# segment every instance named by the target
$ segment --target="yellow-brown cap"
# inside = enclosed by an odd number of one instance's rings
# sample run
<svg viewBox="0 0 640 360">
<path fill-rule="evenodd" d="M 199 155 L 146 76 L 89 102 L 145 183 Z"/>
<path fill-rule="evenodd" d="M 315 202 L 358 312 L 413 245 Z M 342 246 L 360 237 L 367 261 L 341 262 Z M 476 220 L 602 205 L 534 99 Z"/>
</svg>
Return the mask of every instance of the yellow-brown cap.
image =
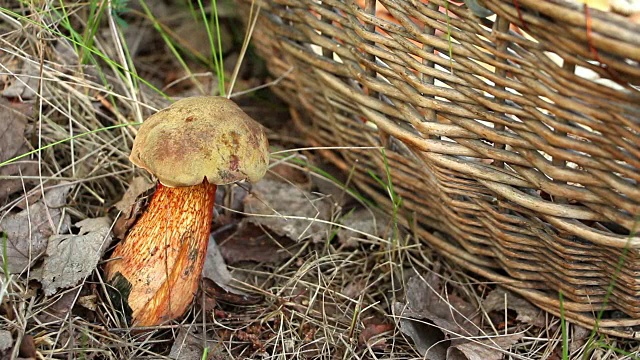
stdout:
<svg viewBox="0 0 640 360">
<path fill-rule="evenodd" d="M 141 126 L 134 142 L 130 160 L 135 164 L 155 175 L 163 185 L 174 187 L 183 186 L 191 186 L 201 183 L 205 178 L 211 183 L 220 185 L 245 180 L 255 182 L 262 178 L 266 172 L 269 160 L 268 141 L 261 125 L 251 118 L 232 101 L 224 97 L 205 96 L 185 98 L 149 117 Z"/>
</svg>

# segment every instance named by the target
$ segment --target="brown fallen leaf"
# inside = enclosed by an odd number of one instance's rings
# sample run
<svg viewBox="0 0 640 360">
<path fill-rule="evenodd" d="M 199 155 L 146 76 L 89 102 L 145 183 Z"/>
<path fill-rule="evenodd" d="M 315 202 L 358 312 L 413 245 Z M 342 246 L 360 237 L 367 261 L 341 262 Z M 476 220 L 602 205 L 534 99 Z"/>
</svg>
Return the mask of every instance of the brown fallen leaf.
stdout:
<svg viewBox="0 0 640 360">
<path fill-rule="evenodd" d="M 447 351 L 447 360 L 499 360 L 504 358 L 508 348 L 518 342 L 525 335 L 521 334 L 511 334 L 513 335 L 498 336 L 485 339 L 470 341 L 465 341 L 459 344 L 451 346 Z"/>
<path fill-rule="evenodd" d="M 256 305 L 262 302 L 264 298 L 261 296 L 253 295 L 244 293 L 243 291 L 232 288 L 232 291 L 227 291 L 216 283 L 208 278 L 203 278 L 203 282 L 201 288 L 204 294 L 204 298 L 197 299 L 204 310 L 214 310 L 216 304 L 221 303 L 242 306 Z"/>
<path fill-rule="evenodd" d="M 0 161 L 5 161 L 15 156 L 17 151 L 21 148 L 24 143 L 24 134 L 27 122 L 27 113 L 33 109 L 22 103 L 12 103 L 6 99 L 0 98 L 0 141 L 3 145 L 0 149 Z"/>
<path fill-rule="evenodd" d="M 208 314 L 215 311 L 215 308 L 217 304 L 215 293 L 215 289 L 216 285 L 213 281 L 207 278 L 203 278 L 200 285 L 198 292 L 196 295 L 195 300 L 196 303 L 205 314 Z"/>
<path fill-rule="evenodd" d="M 406 303 L 394 302 L 394 313 L 399 319 L 399 329 L 413 340 L 420 354 L 430 359 L 444 360 L 452 339 L 457 339 L 461 336 L 466 337 L 476 336 L 480 333 L 476 320 L 471 317 L 476 312 L 473 306 L 454 294 L 444 294 L 441 278 L 434 271 L 424 276 L 413 276 L 408 280 L 405 293 Z"/>
<path fill-rule="evenodd" d="M 240 185 L 234 184 L 233 185 L 219 186 L 216 193 L 215 209 L 219 215 L 215 217 L 214 222 L 219 222 L 221 217 L 225 217 L 229 220 L 240 217 L 240 213 L 244 212 L 244 201 L 250 190 L 251 184 L 244 184 Z"/>
<path fill-rule="evenodd" d="M 570 336 L 569 352 L 572 353 L 576 352 L 584 346 L 591 334 L 592 330 L 574 324 L 570 324 L 571 329 L 572 331 L 569 336 Z"/>
<path fill-rule="evenodd" d="M 127 232 L 135 222 L 145 209 L 148 199 L 147 192 L 154 187 L 155 183 L 150 182 L 147 178 L 139 176 L 132 179 L 127 190 L 120 201 L 115 204 L 115 206 L 121 213 L 116 222 L 113 228 L 114 237 L 123 240 Z"/>
<path fill-rule="evenodd" d="M 340 240 L 341 243 L 348 247 L 357 247 L 360 239 L 366 239 L 370 236 L 385 237 L 385 230 L 391 229 L 390 223 L 391 225 L 390 219 L 382 215 L 377 215 L 366 209 L 359 209 L 352 212 L 348 213 L 339 220 L 339 223 L 344 226 L 338 229 L 336 234 Z"/>
<path fill-rule="evenodd" d="M 400 319 L 399 324 L 399 330 L 413 340 L 417 350 L 424 358 L 432 360 L 446 360 L 446 352 L 450 342 L 446 341 L 444 333 L 426 320 L 415 319 L 409 317 Z M 402 313 L 404 310 L 401 303 L 394 303 L 394 312 L 397 314 Z"/>
<path fill-rule="evenodd" d="M 231 359 L 228 354 L 224 353 L 224 346 L 220 346 L 217 341 L 206 338 L 206 335 L 199 333 L 199 329 L 194 327 L 182 327 L 176 337 L 172 346 L 168 357 L 171 359 L 182 360 L 202 360 L 205 347 L 208 348 L 208 355 L 207 359 L 211 359 L 222 360 Z"/>
<path fill-rule="evenodd" d="M 28 114 L 33 110 L 33 105 L 25 103 L 13 103 L 4 98 L 0 98 L 0 145 L 0 163 L 30 151 L 25 139 L 25 132 Z M 29 176 L 36 175 L 37 171 L 37 164 L 27 158 L 24 158 L 0 168 L 0 176 Z M 21 179 L 8 179 L 0 181 L 0 201 L 14 193 L 22 190 L 23 182 Z M 23 180 L 29 185 L 34 180 Z"/>
<path fill-rule="evenodd" d="M 210 234 L 209 239 L 209 245 L 207 248 L 207 256 L 204 261 L 204 266 L 202 269 L 202 277 L 206 280 L 212 280 L 210 284 L 205 280 L 204 287 L 205 293 L 209 298 L 215 298 L 235 304 L 241 304 L 254 303 L 261 300 L 261 298 L 254 296 L 232 286 L 233 277 L 228 269 L 216 240 Z M 213 305 L 207 308 L 212 309 Z"/>
<path fill-rule="evenodd" d="M 135 177 L 131 180 L 127 189 L 121 200 L 117 202 L 114 206 L 119 210 L 123 212 L 129 211 L 134 205 L 139 197 L 144 194 L 149 190 L 154 187 L 155 184 L 146 178 L 147 177 L 139 176 Z"/>
<path fill-rule="evenodd" d="M 19 74 L 15 74 L 10 85 L 1 91 L 2 96 L 9 98 L 19 98 L 23 100 L 28 100 L 32 99 L 37 95 L 36 91 L 38 87 L 39 77 L 39 67 L 35 64 L 31 62 L 24 62 L 21 70 Z"/>
<path fill-rule="evenodd" d="M 67 288 L 75 285 L 93 272 L 107 247 L 111 242 L 111 220 L 106 217 L 91 219 L 86 219 L 74 224 L 81 229 L 78 235 L 52 235 L 49 240 L 42 269 L 42 284 L 45 295 L 49 296 L 55 293 L 59 288 Z"/>
<path fill-rule="evenodd" d="M 0 88 L 5 88 L 9 86 L 13 79 L 13 74 L 17 73 L 20 69 L 21 63 L 20 59 L 6 52 L 2 52 L 0 55 L 0 63 L 3 63 L 4 71 L 0 75 Z"/>
<path fill-rule="evenodd" d="M 14 343 L 11 332 L 7 330 L 0 330 L 0 353 L 3 357 L 8 356 L 8 352 L 12 347 Z"/>
<path fill-rule="evenodd" d="M 70 185 L 63 185 L 51 189 L 46 192 L 44 198 L 19 213 L 6 216 L 0 223 L 0 231 L 7 234 L 7 269 L 14 274 L 20 274 L 35 260 L 43 254 L 47 247 L 48 238 L 56 233 L 58 226 L 61 233 L 68 232 L 70 220 L 67 214 L 61 220 L 62 214 L 61 209 L 66 203 L 66 196 L 73 187 Z"/>
<path fill-rule="evenodd" d="M 332 163 L 322 158 L 315 158 L 313 162 L 315 164 L 326 172 L 327 177 L 321 176 L 312 176 L 313 185 L 317 188 L 319 192 L 330 198 L 331 202 L 340 207 L 347 207 L 355 203 L 353 196 L 349 194 L 345 188 L 340 185 L 348 182 L 348 176 L 341 170 Z"/>
<path fill-rule="evenodd" d="M 294 252 L 294 248 L 300 245 L 286 237 L 268 234 L 265 230 L 254 224 L 246 218 L 239 223 L 238 228 L 235 232 L 221 243 L 220 248 L 221 253 L 227 264 L 231 265 L 245 261 L 251 261 L 261 263 L 277 263 L 283 260 L 290 258 Z"/>
<path fill-rule="evenodd" d="M 55 60 L 51 62 L 57 66 L 64 67 L 76 66 L 79 62 L 78 54 L 75 49 L 72 43 L 68 40 L 64 38 L 58 38 L 54 47 L 53 48 L 53 55 Z"/>
<path fill-rule="evenodd" d="M 198 339 L 190 332 L 188 328 L 181 328 L 181 329 L 172 346 L 170 351 L 169 358 L 173 359 L 192 360 L 201 360 L 204 349 L 202 345 L 202 341 Z"/>
<path fill-rule="evenodd" d="M 47 299 L 47 306 L 43 307 L 42 311 L 41 311 L 36 314 L 36 318 L 43 323 L 57 322 L 64 321 L 69 313 L 72 309 L 77 295 L 80 289 L 76 290 L 75 289 L 64 292 L 62 292 Z"/>
<path fill-rule="evenodd" d="M 294 186 L 308 191 L 312 188 L 313 184 L 308 170 L 305 171 L 288 163 L 279 163 L 271 168 L 265 177 L 274 179 L 277 181 L 285 181 L 290 183 Z M 300 160 L 305 161 L 304 157 L 301 155 L 297 156 L 302 159 Z"/>
<path fill-rule="evenodd" d="M 207 255 L 204 260 L 204 265 L 202 268 L 202 277 L 209 279 L 213 281 L 223 288 L 229 287 L 229 285 L 233 279 L 225 262 L 217 242 L 211 234 L 209 237 L 209 244 L 207 247 Z"/>
<path fill-rule="evenodd" d="M 367 284 L 363 278 L 358 280 L 348 282 L 342 290 L 341 293 L 345 296 L 351 299 L 356 299 L 365 291 Z"/>
<path fill-rule="evenodd" d="M 31 335 L 24 335 L 20 344 L 19 349 L 19 354 L 21 357 L 32 358 L 36 359 L 38 354 L 37 352 L 34 337 Z"/>
<path fill-rule="evenodd" d="M 252 193 L 245 198 L 245 211 L 251 214 L 265 215 L 267 216 L 248 216 L 249 222 L 262 225 L 281 236 L 286 236 L 295 241 L 310 239 L 315 242 L 323 241 L 328 235 L 329 227 L 327 223 L 315 221 L 317 219 L 326 221 L 330 219 L 330 206 L 327 201 L 318 195 L 297 188 L 289 184 L 271 179 L 265 179 L 253 185 Z M 292 218 L 287 216 L 297 217 Z"/>
<path fill-rule="evenodd" d="M 545 328 L 545 316 L 543 311 L 536 307 L 526 300 L 521 297 L 502 288 L 498 287 L 490 292 L 483 301 L 482 305 L 486 312 L 489 313 L 496 311 L 498 315 L 503 316 L 505 307 L 509 310 L 515 311 L 517 314 L 516 321 L 542 328 Z"/>
<path fill-rule="evenodd" d="M 97 295 L 93 294 L 92 295 L 88 295 L 79 297 L 78 300 L 78 304 L 87 309 L 91 311 L 96 311 L 97 307 Z"/>
<path fill-rule="evenodd" d="M 386 342 L 384 338 L 380 338 L 382 334 L 392 331 L 395 327 L 393 324 L 386 323 L 379 321 L 367 321 L 365 324 L 365 328 L 363 329 L 358 337 L 358 341 L 360 346 L 368 346 L 374 349 L 382 349 L 386 346 Z"/>
</svg>

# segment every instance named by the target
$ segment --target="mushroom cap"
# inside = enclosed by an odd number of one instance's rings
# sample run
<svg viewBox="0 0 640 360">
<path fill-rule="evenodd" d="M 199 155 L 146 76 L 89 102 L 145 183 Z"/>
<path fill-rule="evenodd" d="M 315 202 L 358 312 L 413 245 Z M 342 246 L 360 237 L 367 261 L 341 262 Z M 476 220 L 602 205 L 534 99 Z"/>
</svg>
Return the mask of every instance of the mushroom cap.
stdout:
<svg viewBox="0 0 640 360">
<path fill-rule="evenodd" d="M 210 183 L 220 185 L 245 180 L 255 182 L 262 178 L 266 172 L 269 160 L 268 141 L 262 126 L 250 117 L 232 101 L 224 97 L 204 96 L 186 98 L 176 102 L 146 119 L 141 126 L 133 144 L 130 160 L 136 165 L 145 169 L 157 177 L 163 185 L 173 187 L 198 185 L 205 179 Z"/>
</svg>

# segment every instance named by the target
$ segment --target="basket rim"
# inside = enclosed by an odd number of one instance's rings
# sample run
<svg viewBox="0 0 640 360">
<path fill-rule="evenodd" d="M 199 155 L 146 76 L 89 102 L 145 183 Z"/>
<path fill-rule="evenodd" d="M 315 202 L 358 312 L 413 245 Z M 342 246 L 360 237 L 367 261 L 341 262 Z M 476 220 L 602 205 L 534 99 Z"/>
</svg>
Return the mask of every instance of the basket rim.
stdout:
<svg viewBox="0 0 640 360">
<path fill-rule="evenodd" d="M 525 7 L 537 11 L 549 18 L 576 26 L 584 27 L 590 26 L 592 30 L 604 35 L 610 38 L 622 41 L 635 45 L 640 45 L 640 24 L 631 22 L 627 17 L 612 11 L 605 11 L 587 6 L 591 18 L 588 24 L 585 15 L 585 4 L 580 4 L 564 0 L 496 0 L 505 3 L 509 3 L 518 7 Z M 490 2 L 490 0 L 485 0 L 485 2 Z"/>
</svg>

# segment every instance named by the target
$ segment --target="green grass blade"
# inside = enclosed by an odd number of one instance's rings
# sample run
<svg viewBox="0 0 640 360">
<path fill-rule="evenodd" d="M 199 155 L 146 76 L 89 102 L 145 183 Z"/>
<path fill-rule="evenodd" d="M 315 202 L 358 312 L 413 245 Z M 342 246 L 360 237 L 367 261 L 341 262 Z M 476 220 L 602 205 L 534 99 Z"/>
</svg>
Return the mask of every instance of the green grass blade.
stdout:
<svg viewBox="0 0 640 360">
<path fill-rule="evenodd" d="M 451 20 L 449 14 L 449 2 L 447 1 L 446 0 L 445 5 L 447 25 L 447 38 L 449 47 L 448 50 L 450 69 L 451 73 L 453 73 L 453 63 L 452 48 L 451 25 Z"/>
<path fill-rule="evenodd" d="M 559 292 L 560 308 L 561 331 L 562 339 L 562 360 L 569 360 L 569 349 L 568 338 L 567 325 L 565 317 L 564 301 L 563 292 L 561 291 Z"/>
<path fill-rule="evenodd" d="M 198 5 L 200 10 L 201 16 L 205 25 L 208 36 L 210 48 L 212 54 L 213 66 L 216 71 L 218 79 L 219 91 L 219 96 L 225 96 L 224 75 L 223 67 L 222 62 L 222 54 L 218 55 L 217 47 L 212 34 L 210 22 L 207 17 L 204 7 L 202 3 L 202 0 L 198 0 Z M 217 11 L 214 1 L 213 6 L 214 10 L 212 11 L 212 15 L 214 18 L 214 23 L 217 27 L 216 32 L 218 35 L 218 39 L 220 42 L 220 33 L 219 24 L 217 24 Z"/>
</svg>

